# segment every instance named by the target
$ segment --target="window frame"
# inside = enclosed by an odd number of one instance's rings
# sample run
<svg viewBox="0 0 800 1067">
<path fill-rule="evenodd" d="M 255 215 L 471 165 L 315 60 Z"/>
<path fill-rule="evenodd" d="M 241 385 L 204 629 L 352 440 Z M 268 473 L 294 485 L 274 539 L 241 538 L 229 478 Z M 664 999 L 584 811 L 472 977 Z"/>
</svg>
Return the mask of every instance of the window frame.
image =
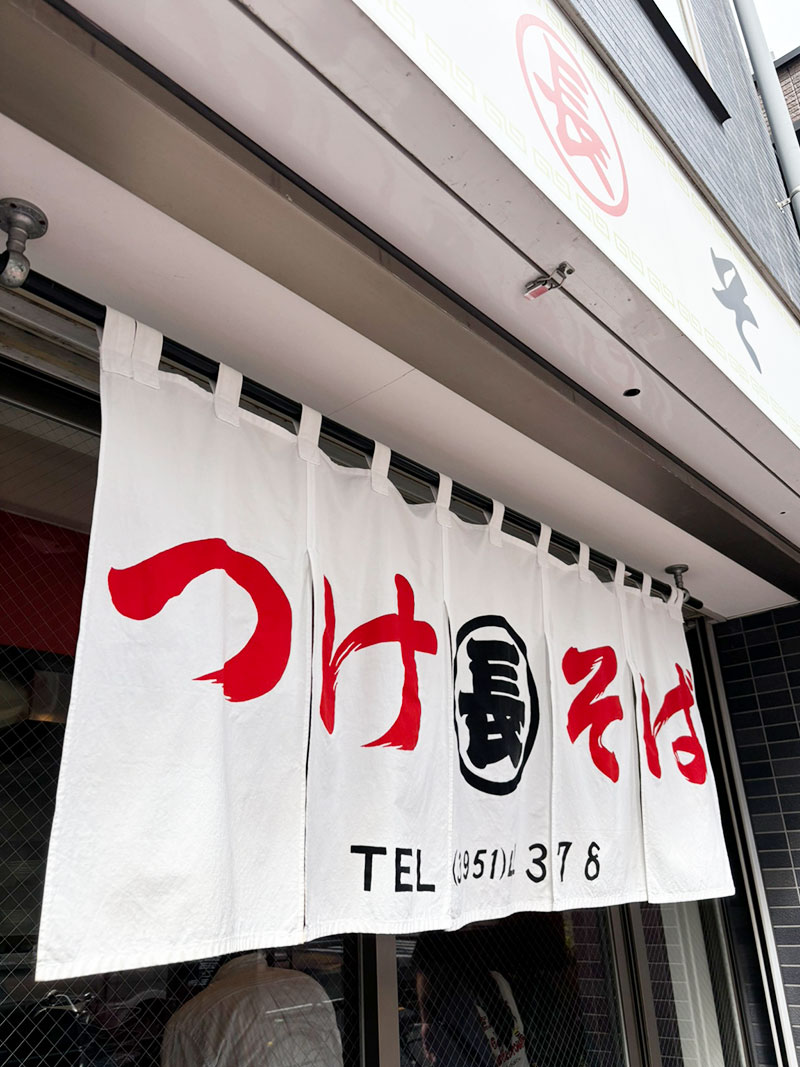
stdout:
<svg viewBox="0 0 800 1067">
<path fill-rule="evenodd" d="M 692 48 L 698 51 L 694 56 L 687 48 L 656 0 L 638 0 L 640 6 L 648 17 L 675 59 L 709 109 L 720 124 L 732 117 L 711 84 L 709 71 L 693 12 L 691 8 L 690 0 L 677 0 L 683 15 Z"/>
</svg>

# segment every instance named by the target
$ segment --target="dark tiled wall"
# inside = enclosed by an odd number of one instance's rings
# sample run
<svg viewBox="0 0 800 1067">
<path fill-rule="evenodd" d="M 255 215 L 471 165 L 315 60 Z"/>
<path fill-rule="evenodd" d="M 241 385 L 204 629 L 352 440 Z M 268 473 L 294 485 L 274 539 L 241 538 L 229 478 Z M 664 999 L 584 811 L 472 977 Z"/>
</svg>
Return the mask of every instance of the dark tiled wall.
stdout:
<svg viewBox="0 0 800 1067">
<path fill-rule="evenodd" d="M 585 1046 L 581 1058 L 559 1057 L 560 1067 L 581 1062 L 588 1067 L 620 1067 L 625 1061 L 620 1021 L 615 1009 L 617 996 L 610 960 L 611 955 L 605 911 L 596 909 L 573 910 L 569 915 Z M 531 1064 L 541 1064 L 535 1053 L 529 1057 Z"/>
<path fill-rule="evenodd" d="M 753 940 L 750 913 L 743 893 L 739 893 L 736 897 L 728 898 L 724 906 L 733 942 L 741 991 L 741 1001 L 745 1016 L 745 1022 L 752 1046 L 753 1058 L 758 1067 L 776 1067 L 777 1060 L 775 1047 L 766 1008 L 763 985 L 758 958 Z"/>
<path fill-rule="evenodd" d="M 683 1049 L 676 1010 L 676 993 L 669 961 L 661 906 L 644 902 L 640 907 L 643 931 L 653 995 L 653 1001 L 662 1067 L 684 1067 Z"/>
<path fill-rule="evenodd" d="M 800 1047 L 800 779 L 800 604 L 719 624 L 714 629 L 726 693 L 780 961 L 796 1043 Z"/>
</svg>

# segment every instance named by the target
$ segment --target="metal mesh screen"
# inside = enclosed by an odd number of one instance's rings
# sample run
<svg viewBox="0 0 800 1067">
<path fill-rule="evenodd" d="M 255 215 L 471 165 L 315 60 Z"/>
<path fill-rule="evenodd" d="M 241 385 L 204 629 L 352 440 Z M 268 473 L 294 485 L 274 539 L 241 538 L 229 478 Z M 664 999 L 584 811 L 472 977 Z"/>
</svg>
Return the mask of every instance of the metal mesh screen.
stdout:
<svg viewBox="0 0 800 1067">
<path fill-rule="evenodd" d="M 359 1055 L 356 939 L 341 937 L 259 953 L 252 961 L 211 959 L 45 984 L 34 982 L 35 953 L 45 865 L 66 719 L 80 614 L 99 441 L 95 435 L 0 401 L 0 1066 L 5 1067 L 150 1067 L 163 1061 L 165 1067 L 206 1063 L 267 1063 L 335 1067 L 357 1065 Z M 280 970 L 280 996 L 272 980 Z M 204 1025 L 216 1012 L 216 1027 Z"/>
<path fill-rule="evenodd" d="M 478 924 L 453 933 L 432 933 L 397 939 L 397 955 L 401 1065 L 407 1067 L 429 1063 L 441 1067 L 494 1067 L 505 1064 L 514 1067 L 612 1067 L 626 1063 L 605 912 L 588 910 L 554 914 L 518 914 L 498 922 Z"/>
<path fill-rule="evenodd" d="M 715 902 L 664 905 L 642 904 L 641 913 L 663 1067 L 744 1067 L 747 1059 L 735 998 L 733 977 Z"/>
</svg>

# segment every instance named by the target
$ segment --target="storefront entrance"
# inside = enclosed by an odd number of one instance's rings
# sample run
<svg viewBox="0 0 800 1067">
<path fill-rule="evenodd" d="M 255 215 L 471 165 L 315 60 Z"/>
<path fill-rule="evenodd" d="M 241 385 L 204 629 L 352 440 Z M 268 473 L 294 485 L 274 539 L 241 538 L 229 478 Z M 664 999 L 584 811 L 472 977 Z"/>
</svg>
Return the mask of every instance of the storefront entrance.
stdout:
<svg viewBox="0 0 800 1067">
<path fill-rule="evenodd" d="M 0 1063 L 11 1067 L 188 1064 L 205 1039 L 191 1004 L 221 1002 L 248 967 L 267 1004 L 259 1031 L 236 1032 L 235 1013 L 226 1040 L 240 1050 L 237 1062 L 272 1062 L 266 1048 L 286 1047 L 285 1032 L 307 1031 L 318 1063 L 391 1067 L 471 1065 L 526 1067 L 740 1067 L 778 1063 L 742 876 L 737 896 L 726 902 L 651 905 L 545 914 L 521 914 L 457 931 L 398 937 L 345 935 L 296 946 L 273 947 L 231 960 L 216 958 L 40 985 L 33 978 L 42 884 L 71 685 L 96 470 L 99 421 L 95 359 L 64 350 L 59 359 L 31 332 L 28 364 L 7 362 L 9 388 L 0 400 L 0 596 L 0 762 L 2 766 L 0 880 Z M 425 499 L 427 482 L 394 472 L 395 483 L 410 500 Z M 359 450 L 329 441 L 323 444 L 338 463 L 364 465 Z M 564 856 L 527 856 L 528 878 L 546 863 L 560 865 Z M 463 878 L 499 857 L 463 856 Z M 700 641 L 692 640 L 698 676 L 704 671 Z M 463 516 L 485 522 L 479 511 L 461 502 Z M 295 986 L 275 994 L 275 973 Z M 706 702 L 707 735 L 713 744 L 712 706 Z M 286 420 L 277 408 L 261 407 L 263 415 Z M 86 326 L 75 319 L 70 328 L 89 338 Z"/>
</svg>

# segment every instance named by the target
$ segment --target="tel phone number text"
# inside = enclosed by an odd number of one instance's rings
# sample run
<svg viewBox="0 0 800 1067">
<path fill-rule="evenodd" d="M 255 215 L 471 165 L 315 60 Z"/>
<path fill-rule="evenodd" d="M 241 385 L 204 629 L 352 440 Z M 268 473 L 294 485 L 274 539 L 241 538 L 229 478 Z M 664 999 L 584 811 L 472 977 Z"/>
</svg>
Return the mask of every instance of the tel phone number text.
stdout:
<svg viewBox="0 0 800 1067">
<path fill-rule="evenodd" d="M 452 866 L 453 881 L 457 885 L 476 880 L 499 880 L 516 876 L 521 870 L 530 881 L 537 884 L 546 880 L 554 872 L 562 883 L 578 864 L 578 871 L 588 883 L 594 881 L 599 877 L 601 868 L 600 845 L 594 841 L 590 842 L 584 854 L 573 853 L 573 841 L 560 841 L 552 853 L 545 844 L 538 842 L 530 844 L 524 857 L 525 865 L 518 868 L 517 845 L 507 849 L 502 847 L 455 850 Z"/>
</svg>

